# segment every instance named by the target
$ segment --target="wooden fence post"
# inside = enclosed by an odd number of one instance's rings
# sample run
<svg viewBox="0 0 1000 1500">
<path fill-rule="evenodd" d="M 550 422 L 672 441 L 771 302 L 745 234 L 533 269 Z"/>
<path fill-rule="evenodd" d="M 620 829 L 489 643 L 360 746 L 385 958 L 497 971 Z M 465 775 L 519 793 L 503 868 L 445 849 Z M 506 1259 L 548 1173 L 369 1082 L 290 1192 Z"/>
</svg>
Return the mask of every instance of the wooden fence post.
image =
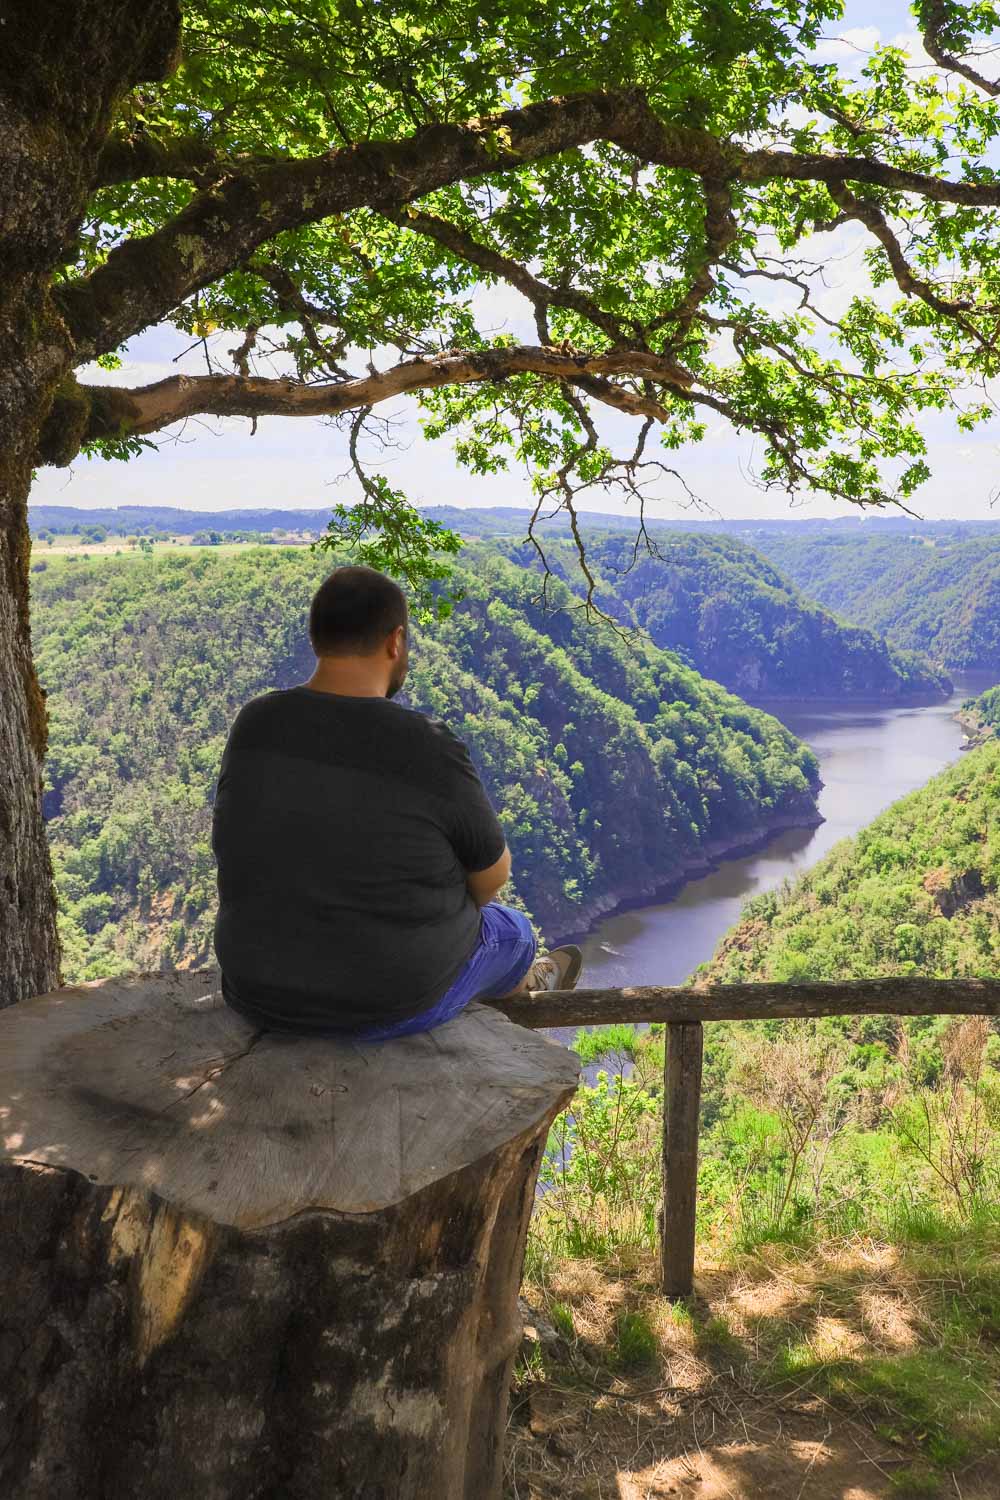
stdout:
<svg viewBox="0 0 1000 1500">
<path fill-rule="evenodd" d="M 667 1023 L 664 1073 L 663 1170 L 663 1202 L 661 1224 L 661 1265 L 663 1294 L 671 1298 L 684 1298 L 692 1294 L 695 1246 L 698 1146 L 703 1050 L 703 1027 L 699 1021 Z"/>
</svg>

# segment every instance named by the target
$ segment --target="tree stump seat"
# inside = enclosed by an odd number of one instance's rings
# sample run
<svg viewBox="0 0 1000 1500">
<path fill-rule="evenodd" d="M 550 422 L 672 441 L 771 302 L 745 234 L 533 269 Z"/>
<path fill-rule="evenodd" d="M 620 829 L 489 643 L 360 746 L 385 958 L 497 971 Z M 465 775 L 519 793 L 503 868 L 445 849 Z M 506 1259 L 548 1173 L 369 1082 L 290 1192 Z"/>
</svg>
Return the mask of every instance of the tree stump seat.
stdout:
<svg viewBox="0 0 1000 1500">
<path fill-rule="evenodd" d="M 260 1032 L 223 1004 L 214 972 L 145 976 L 61 989 L 0 1014 L 0 1492 L 9 1500 L 175 1500 L 325 1500 L 490 1500 L 499 1495 L 508 1382 L 520 1335 L 517 1295 L 537 1171 L 549 1124 L 576 1087 L 578 1068 L 572 1053 L 478 1005 L 431 1033 L 374 1045 Z"/>
</svg>

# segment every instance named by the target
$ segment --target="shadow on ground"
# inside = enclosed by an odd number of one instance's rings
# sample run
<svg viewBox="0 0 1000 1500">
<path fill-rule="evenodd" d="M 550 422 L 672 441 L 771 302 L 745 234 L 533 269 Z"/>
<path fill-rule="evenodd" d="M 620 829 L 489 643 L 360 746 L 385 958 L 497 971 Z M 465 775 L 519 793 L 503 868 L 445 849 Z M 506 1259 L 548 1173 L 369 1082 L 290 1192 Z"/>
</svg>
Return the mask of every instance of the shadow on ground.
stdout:
<svg viewBox="0 0 1000 1500">
<path fill-rule="evenodd" d="M 692 1303 L 676 1309 L 657 1296 L 652 1258 L 639 1255 L 611 1266 L 567 1261 L 540 1286 L 526 1288 L 532 1324 L 512 1396 L 508 1444 L 507 1500 L 657 1500 L 667 1496 L 725 1500 L 1000 1500 L 1000 1273 L 995 1255 L 916 1249 L 909 1255 L 860 1240 L 805 1257 L 775 1248 L 723 1270 L 705 1270 Z"/>
</svg>

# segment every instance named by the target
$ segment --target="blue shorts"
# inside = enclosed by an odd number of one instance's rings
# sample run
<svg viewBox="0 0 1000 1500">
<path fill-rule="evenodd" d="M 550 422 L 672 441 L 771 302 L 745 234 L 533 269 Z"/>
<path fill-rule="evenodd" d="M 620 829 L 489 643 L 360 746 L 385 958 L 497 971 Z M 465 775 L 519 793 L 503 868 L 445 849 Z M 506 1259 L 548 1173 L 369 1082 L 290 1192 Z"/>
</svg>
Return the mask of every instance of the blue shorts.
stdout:
<svg viewBox="0 0 1000 1500">
<path fill-rule="evenodd" d="M 494 902 L 481 907 L 481 930 L 477 944 L 445 994 L 427 1010 L 404 1020 L 382 1026 L 374 1025 L 349 1032 L 352 1040 L 377 1041 L 401 1037 L 427 1031 L 451 1019 L 475 999 L 486 997 L 500 997 L 512 990 L 526 974 L 535 957 L 536 945 L 530 922 L 523 912 Z"/>
</svg>

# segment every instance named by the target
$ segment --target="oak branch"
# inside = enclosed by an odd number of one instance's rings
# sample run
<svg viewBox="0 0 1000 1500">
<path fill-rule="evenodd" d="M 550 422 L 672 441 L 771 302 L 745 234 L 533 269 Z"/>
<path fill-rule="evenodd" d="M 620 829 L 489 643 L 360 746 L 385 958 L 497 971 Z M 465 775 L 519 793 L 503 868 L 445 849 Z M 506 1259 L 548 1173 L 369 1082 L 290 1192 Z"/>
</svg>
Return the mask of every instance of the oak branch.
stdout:
<svg viewBox="0 0 1000 1500">
<path fill-rule="evenodd" d="M 867 155 L 746 148 L 697 128 L 665 122 L 652 110 L 640 90 L 553 98 L 464 123 L 426 125 L 404 140 L 355 143 L 306 159 L 255 156 L 219 157 L 197 143 L 166 145 L 112 141 L 99 158 L 94 187 L 165 175 L 190 180 L 199 188 L 188 205 L 154 233 L 125 240 L 94 272 L 56 288 L 55 297 L 74 344 L 77 366 L 112 351 L 238 266 L 267 279 L 268 269 L 254 263 L 255 254 L 278 234 L 366 206 L 520 290 L 535 309 L 539 346 L 446 351 L 400 362 L 379 374 L 311 382 L 232 375 L 180 376 L 138 389 L 64 384 L 38 446 L 37 463 L 66 464 L 90 440 L 148 434 L 189 416 L 337 415 L 399 395 L 445 385 L 497 381 L 525 372 L 575 387 L 599 401 L 655 423 L 664 420 L 664 399 L 679 399 L 715 410 L 739 426 L 752 426 L 721 392 L 684 369 L 682 347 L 700 311 L 738 234 L 730 205 L 734 190 L 783 180 L 824 184 L 842 211 L 834 220 L 856 219 L 885 250 L 901 290 L 960 320 L 964 305 L 947 300 L 909 266 L 884 214 L 846 186 L 869 186 L 931 202 L 968 207 L 1000 207 L 1000 182 L 943 178 L 895 166 Z M 700 182 L 704 205 L 704 249 L 673 309 L 658 318 L 659 353 L 650 350 L 651 329 L 602 307 L 598 300 L 573 287 L 550 285 L 458 224 L 414 206 L 421 197 L 452 184 L 507 175 L 533 162 L 601 142 L 614 144 L 642 167 L 665 167 L 691 174 Z M 605 351 L 583 352 L 549 343 L 547 317 L 550 307 L 569 308 L 590 322 Z M 794 444 L 779 424 L 757 426 L 788 458 L 789 479 L 796 478 Z M 308 323 L 308 305 L 294 286 L 287 295 Z"/>
</svg>

